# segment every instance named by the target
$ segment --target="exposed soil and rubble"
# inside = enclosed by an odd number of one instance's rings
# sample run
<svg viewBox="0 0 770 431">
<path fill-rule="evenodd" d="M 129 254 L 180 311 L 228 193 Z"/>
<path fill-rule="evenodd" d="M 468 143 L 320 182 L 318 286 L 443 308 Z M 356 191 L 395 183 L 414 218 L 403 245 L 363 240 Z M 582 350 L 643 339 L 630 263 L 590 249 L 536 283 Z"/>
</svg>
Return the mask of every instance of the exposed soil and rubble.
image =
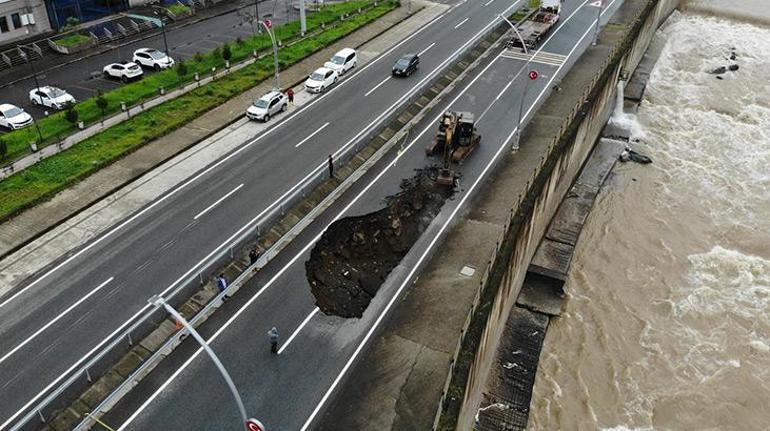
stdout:
<svg viewBox="0 0 770 431">
<path fill-rule="evenodd" d="M 439 212 L 444 203 L 454 192 L 451 188 L 435 185 L 436 167 L 417 171 L 414 177 L 402 181 L 400 192 L 385 199 L 386 208 L 365 215 L 338 220 L 327 229 L 311 251 L 310 258 L 305 264 L 306 274 L 318 307 L 326 314 L 349 318 L 360 317 L 391 271 L 401 260 Z"/>
</svg>

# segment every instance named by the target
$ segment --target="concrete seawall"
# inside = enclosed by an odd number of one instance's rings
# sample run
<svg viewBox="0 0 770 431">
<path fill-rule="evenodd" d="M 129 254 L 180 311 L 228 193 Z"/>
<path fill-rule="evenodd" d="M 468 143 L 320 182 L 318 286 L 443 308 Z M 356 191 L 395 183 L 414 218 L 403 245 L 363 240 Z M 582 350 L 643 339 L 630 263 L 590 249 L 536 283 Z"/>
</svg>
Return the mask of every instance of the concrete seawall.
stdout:
<svg viewBox="0 0 770 431">
<path fill-rule="evenodd" d="M 536 167 L 526 192 L 508 204 L 514 212 L 501 245 L 493 257 L 486 285 L 470 319 L 458 358 L 473 351 L 473 359 L 468 363 L 459 362 L 453 367 L 452 379 L 447 392 L 453 395 L 443 400 L 440 429 L 471 429 L 483 397 L 483 388 L 496 356 L 496 351 L 510 313 L 520 290 L 531 259 L 550 221 L 594 145 L 614 105 L 617 82 L 631 75 L 644 54 L 656 30 L 678 5 L 679 0 L 627 0 L 610 21 L 601 34 L 599 45 L 590 48 L 562 81 L 563 91 L 552 95 L 524 131 L 521 148 L 546 147 L 547 151 Z M 482 201 L 505 197 L 505 171 L 517 168 L 508 164 L 491 181 Z M 565 115 L 565 104 L 569 107 L 574 102 L 576 107 Z"/>
</svg>

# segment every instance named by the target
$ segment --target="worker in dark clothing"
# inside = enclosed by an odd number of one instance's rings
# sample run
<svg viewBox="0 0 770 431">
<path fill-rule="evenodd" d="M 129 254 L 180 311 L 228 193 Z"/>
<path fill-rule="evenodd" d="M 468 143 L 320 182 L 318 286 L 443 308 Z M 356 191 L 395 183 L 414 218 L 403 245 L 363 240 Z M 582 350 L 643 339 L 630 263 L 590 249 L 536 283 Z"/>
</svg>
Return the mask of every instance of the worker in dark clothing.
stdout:
<svg viewBox="0 0 770 431">
<path fill-rule="evenodd" d="M 271 347 L 271 353 L 276 354 L 278 353 L 278 332 L 276 328 L 277 327 L 272 327 L 268 332 L 269 339 Z"/>
<path fill-rule="evenodd" d="M 249 255 L 250 265 L 254 265 L 258 260 L 259 258 L 259 254 L 256 249 L 252 249 L 249 253 Z"/>
</svg>

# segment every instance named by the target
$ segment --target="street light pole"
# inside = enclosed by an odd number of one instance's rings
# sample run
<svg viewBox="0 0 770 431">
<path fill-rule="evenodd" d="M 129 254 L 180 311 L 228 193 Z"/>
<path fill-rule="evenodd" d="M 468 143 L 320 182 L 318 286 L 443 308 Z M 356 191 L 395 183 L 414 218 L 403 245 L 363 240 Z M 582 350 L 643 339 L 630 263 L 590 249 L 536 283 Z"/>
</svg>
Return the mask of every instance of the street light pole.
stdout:
<svg viewBox="0 0 770 431">
<path fill-rule="evenodd" d="M 513 149 L 519 149 L 519 144 L 521 131 L 523 118 L 522 119 L 523 113 L 524 103 L 529 85 L 531 69 L 531 59 L 526 60 L 527 72 L 527 76 L 525 79 L 524 90 L 520 101 L 518 115 L 518 123 L 512 146 Z M 503 15 L 499 15 L 513 30 L 521 43 L 525 56 L 529 55 L 526 43 L 515 25 Z"/>
<path fill-rule="evenodd" d="M 593 40 L 591 45 L 596 46 L 598 42 L 599 31 L 600 27 L 600 21 L 601 15 L 603 8 L 603 0 L 599 0 L 599 5 L 597 8 L 597 15 L 595 25 L 595 30 Z"/>
<path fill-rule="evenodd" d="M 259 21 L 258 25 L 264 26 L 269 36 L 270 36 L 273 47 L 274 55 L 274 75 L 275 73 L 274 82 L 274 90 L 280 90 L 279 66 L 277 41 L 275 36 L 271 28 L 266 25 L 264 21 Z"/>
<path fill-rule="evenodd" d="M 165 308 L 167 312 L 173 316 L 176 320 L 182 324 L 203 348 L 217 367 L 225 380 L 235 400 L 242 419 L 242 425 L 246 431 L 249 431 L 247 423 L 249 419 L 246 414 L 245 408 L 236 387 L 229 374 L 214 352 L 199 333 L 170 305 L 165 300 L 161 295 L 155 295 L 147 301 L 152 305 Z"/>
<path fill-rule="evenodd" d="M 299 0 L 300 12 L 301 35 L 302 36 L 304 37 L 307 31 L 306 17 L 305 4 L 305 0 Z"/>
<path fill-rule="evenodd" d="M 164 45 L 165 51 L 165 53 L 167 57 L 169 56 L 169 52 L 166 34 L 166 31 L 165 26 L 166 28 L 165 22 L 163 18 L 163 13 L 159 10 L 162 8 L 155 6 L 154 5 L 155 10 L 154 12 L 156 16 L 158 16 L 159 19 L 161 24 L 161 28 Z"/>
<path fill-rule="evenodd" d="M 29 47 L 22 45 L 16 45 L 19 51 L 30 66 L 33 77 L 35 84 L 35 90 L 38 91 L 40 90 L 40 86 L 35 68 L 34 67 L 32 60 L 24 51 L 24 49 Z M 38 143 L 42 145 L 43 137 L 41 131 L 37 122 L 33 116 L 33 122 L 35 126 L 39 139 Z"/>
</svg>

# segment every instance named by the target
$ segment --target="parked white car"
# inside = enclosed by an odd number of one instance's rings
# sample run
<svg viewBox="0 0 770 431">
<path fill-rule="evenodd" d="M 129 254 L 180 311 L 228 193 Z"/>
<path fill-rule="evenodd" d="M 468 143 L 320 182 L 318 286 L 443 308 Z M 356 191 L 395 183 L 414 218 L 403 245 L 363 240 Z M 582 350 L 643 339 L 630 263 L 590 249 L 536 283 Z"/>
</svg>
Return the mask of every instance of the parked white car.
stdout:
<svg viewBox="0 0 770 431">
<path fill-rule="evenodd" d="M 141 66 L 155 69 L 156 71 L 173 67 L 176 62 L 169 56 L 168 56 L 163 52 L 156 49 L 148 48 L 140 48 L 133 53 L 133 62 L 138 64 Z"/>
<path fill-rule="evenodd" d="M 336 83 L 338 76 L 336 71 L 323 67 L 313 72 L 306 81 L 304 85 L 307 90 L 311 92 L 320 93 Z"/>
<path fill-rule="evenodd" d="M 357 65 L 357 54 L 355 50 L 350 48 L 344 48 L 335 54 L 329 61 L 324 64 L 324 67 L 335 71 L 338 75 L 342 75 L 349 70 L 353 68 Z"/>
<path fill-rule="evenodd" d="M 33 118 L 21 108 L 11 104 L 2 104 L 0 107 L 0 125 L 11 130 L 21 129 L 30 125 L 33 123 Z"/>
<path fill-rule="evenodd" d="M 252 104 L 247 110 L 246 114 L 249 119 L 267 122 L 270 118 L 273 115 L 286 110 L 288 105 L 288 99 L 281 91 L 271 91 L 263 96 Z"/>
<path fill-rule="evenodd" d="M 131 62 L 122 62 L 120 63 L 113 63 L 104 67 L 103 72 L 106 77 L 118 78 L 125 83 L 132 79 L 141 77 L 143 74 L 141 67 L 135 63 Z"/>
<path fill-rule="evenodd" d="M 30 90 L 29 95 L 30 102 L 33 104 L 55 109 L 65 109 L 71 104 L 76 103 L 76 99 L 65 90 L 51 86 L 46 86 Z"/>
</svg>

